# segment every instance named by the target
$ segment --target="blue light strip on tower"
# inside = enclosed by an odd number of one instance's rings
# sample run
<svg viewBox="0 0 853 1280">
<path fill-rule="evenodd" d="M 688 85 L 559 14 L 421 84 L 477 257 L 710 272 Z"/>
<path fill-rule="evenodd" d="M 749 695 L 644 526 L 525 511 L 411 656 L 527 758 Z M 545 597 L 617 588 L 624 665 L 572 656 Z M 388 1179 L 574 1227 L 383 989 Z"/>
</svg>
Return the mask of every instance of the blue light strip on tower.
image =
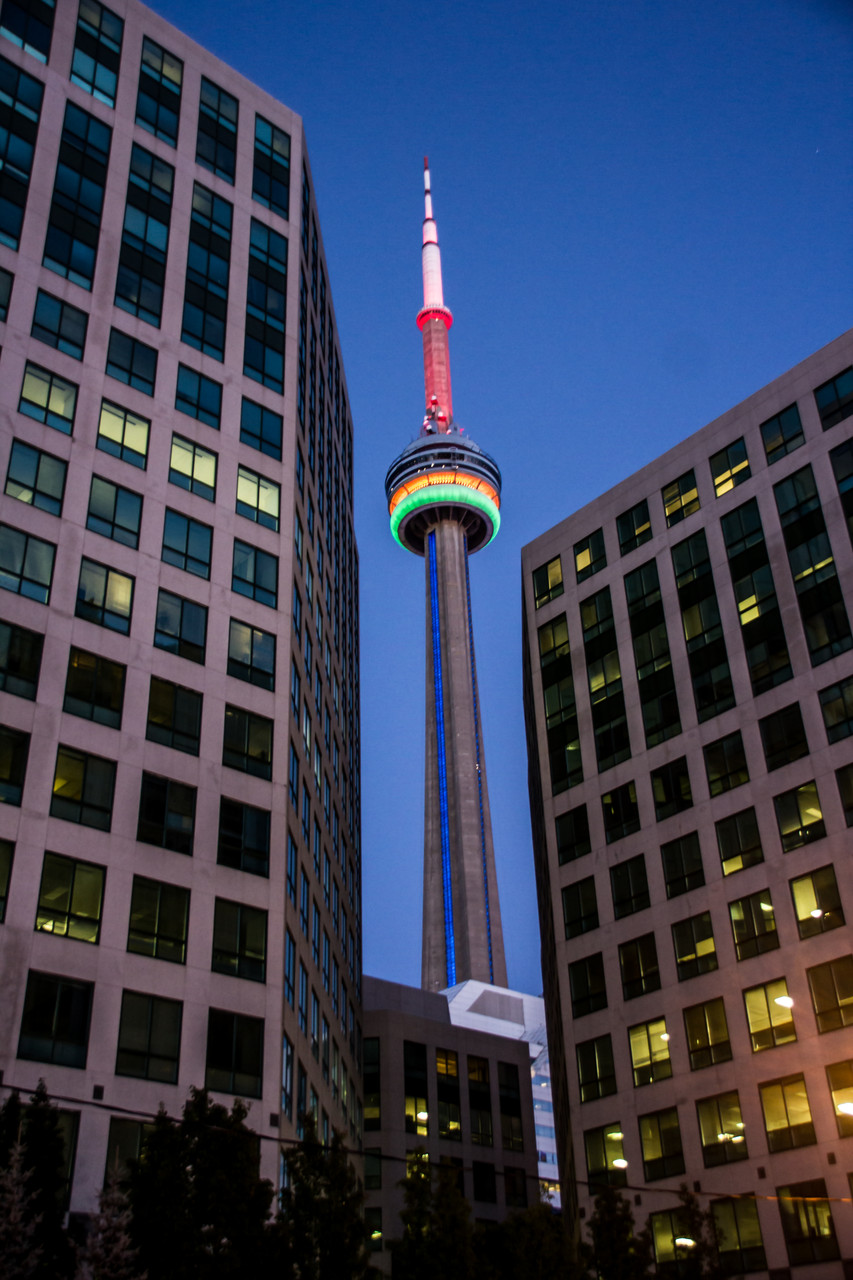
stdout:
<svg viewBox="0 0 853 1280">
<path fill-rule="evenodd" d="M 442 675 L 442 666 L 436 556 L 435 530 L 428 533 L 434 688 L 441 837 L 443 894 L 445 929 L 445 944 L 447 979 L 447 986 L 456 986 L 455 938 L 454 933 L 447 783 Z"/>
<path fill-rule="evenodd" d="M 471 673 L 478 791 L 479 797 L 480 824 L 486 928 L 488 947 L 490 983 L 494 984 L 494 977 L 490 917 L 488 881 L 481 763 L 479 721 L 476 673 L 474 651 L 469 569 L 466 536 L 465 541 L 465 562 L 469 639 L 469 648 Z"/>
</svg>

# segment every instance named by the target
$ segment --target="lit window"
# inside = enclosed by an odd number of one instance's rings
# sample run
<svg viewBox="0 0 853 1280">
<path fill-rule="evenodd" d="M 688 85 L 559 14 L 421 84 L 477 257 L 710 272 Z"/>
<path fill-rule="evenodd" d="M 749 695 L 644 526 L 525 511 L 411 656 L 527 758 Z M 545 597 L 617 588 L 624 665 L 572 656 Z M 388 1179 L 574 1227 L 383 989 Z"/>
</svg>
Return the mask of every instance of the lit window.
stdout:
<svg viewBox="0 0 853 1280">
<path fill-rule="evenodd" d="M 76 616 L 121 633 L 128 634 L 130 630 L 134 589 L 134 578 L 83 557 L 81 564 L 75 611 Z"/>
<path fill-rule="evenodd" d="M 105 877 L 105 867 L 46 851 L 44 857 L 35 926 L 35 930 L 90 943 L 97 944 L 99 940 Z"/>
<path fill-rule="evenodd" d="M 768 1148 L 771 1153 L 814 1144 L 816 1139 L 804 1078 L 801 1074 L 759 1085 Z"/>
<path fill-rule="evenodd" d="M 845 955 L 807 970 L 807 974 L 818 1030 L 822 1033 L 853 1025 L 853 956 Z"/>
<path fill-rule="evenodd" d="M 721 997 L 684 1009 L 684 1023 L 691 1071 L 698 1070 L 731 1060 L 732 1054 L 724 1003 Z"/>
<path fill-rule="evenodd" d="M 71 434 L 73 429 L 78 388 L 75 384 L 28 361 L 25 370 L 18 411 L 65 434 Z"/>
<path fill-rule="evenodd" d="M 561 560 L 559 555 L 533 572 L 533 587 L 535 603 L 535 607 L 538 608 L 562 594 L 564 589 L 562 571 Z"/>
<path fill-rule="evenodd" d="M 146 468 L 150 422 L 122 407 L 103 399 L 101 409 L 98 432 L 97 447 L 106 452 L 142 469 Z"/>
<path fill-rule="evenodd" d="M 710 913 L 706 911 L 671 925 L 678 980 L 683 981 L 716 970 L 718 965 Z"/>
<path fill-rule="evenodd" d="M 647 1182 L 684 1173 L 685 1169 L 677 1107 L 672 1107 L 653 1113 L 638 1117 L 643 1159 L 644 1177 Z"/>
<path fill-rule="evenodd" d="M 26 444 L 19 440 L 13 440 L 10 453 L 5 492 L 9 496 L 57 516 L 61 514 L 65 485 L 67 465 L 62 459 Z"/>
<path fill-rule="evenodd" d="M 697 1112 L 704 1163 L 706 1169 L 749 1158 L 743 1120 L 737 1090 L 733 1090 L 697 1101 Z"/>
<path fill-rule="evenodd" d="M 773 798 L 784 853 L 789 851 L 826 836 L 826 830 L 815 782 L 811 781 Z"/>
<path fill-rule="evenodd" d="M 728 904 L 734 938 L 736 954 L 739 961 L 751 958 L 780 947 L 773 906 L 769 889 L 764 889 Z"/>
<path fill-rule="evenodd" d="M 217 459 L 216 454 L 176 434 L 173 434 L 170 459 L 169 482 L 210 501 L 215 500 Z"/>
<path fill-rule="evenodd" d="M 716 497 L 721 496 L 749 478 L 751 474 L 745 442 L 743 436 L 710 458 L 710 466 Z"/>
<path fill-rule="evenodd" d="M 840 900 L 834 868 L 831 864 L 793 879 L 790 884 L 800 939 L 805 939 L 844 925 L 845 919 Z"/>
<path fill-rule="evenodd" d="M 673 1076 L 669 1048 L 670 1037 L 667 1031 L 665 1018 L 661 1017 L 636 1025 L 628 1029 L 629 1044 L 633 1071 L 633 1081 L 635 1087 L 647 1085 Z"/>
<path fill-rule="evenodd" d="M 797 1039 L 792 1011 L 793 1001 L 788 994 L 786 978 L 781 978 L 744 991 L 744 1000 L 753 1053 L 758 1052 L 791 1042 Z"/>
<path fill-rule="evenodd" d="M 700 509 L 700 505 L 694 472 L 692 469 L 667 485 L 661 490 L 667 527 L 672 527 Z"/>
</svg>

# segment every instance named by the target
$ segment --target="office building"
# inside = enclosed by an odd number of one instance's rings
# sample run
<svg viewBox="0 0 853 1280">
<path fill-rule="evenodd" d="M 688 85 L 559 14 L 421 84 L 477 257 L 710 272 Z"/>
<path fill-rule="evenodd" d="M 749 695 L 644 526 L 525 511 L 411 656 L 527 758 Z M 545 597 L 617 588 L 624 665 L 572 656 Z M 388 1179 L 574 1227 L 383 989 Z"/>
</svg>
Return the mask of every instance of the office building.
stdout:
<svg viewBox="0 0 853 1280">
<path fill-rule="evenodd" d="M 0 1051 L 3 1088 L 29 1093 L 41 1076 L 62 1106 L 71 1172 L 70 1211 L 91 1211 L 109 1162 L 137 1152 L 143 1125 L 161 1105 L 177 1116 L 191 1086 L 206 1086 L 218 1101 L 247 1100 L 265 1177 L 279 1177 L 279 1136 L 293 1139 L 310 1111 L 324 1139 L 334 1125 L 360 1141 L 360 942 L 358 566 L 352 519 L 352 422 L 301 119 L 134 0 L 2 0 L 0 31 L 4 163 L 0 175 L 0 475 L 0 949 L 5 1033 Z"/>
<path fill-rule="evenodd" d="M 683 1181 L 712 1207 L 727 1269 L 781 1279 L 795 1272 L 835 1280 L 853 1269 L 853 957 L 849 827 L 853 824 L 853 331 L 836 340 L 528 545 L 523 552 L 526 712 L 544 972 L 564 1206 L 577 1179 L 576 1223 L 588 1215 L 601 1182 L 625 1188 L 639 1223 L 650 1214 L 658 1264 L 684 1258 L 676 1194 Z"/>
</svg>

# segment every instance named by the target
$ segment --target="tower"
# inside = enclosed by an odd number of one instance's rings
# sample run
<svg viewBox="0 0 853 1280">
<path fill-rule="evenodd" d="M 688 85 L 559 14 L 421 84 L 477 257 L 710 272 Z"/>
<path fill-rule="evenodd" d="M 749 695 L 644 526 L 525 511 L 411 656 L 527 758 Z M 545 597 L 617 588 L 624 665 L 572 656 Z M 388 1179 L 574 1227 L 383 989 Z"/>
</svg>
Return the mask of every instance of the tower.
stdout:
<svg viewBox="0 0 853 1280">
<path fill-rule="evenodd" d="M 426 559 L 426 719 L 422 987 L 436 991 L 470 978 L 506 986 L 507 980 L 495 868 L 473 640 L 468 556 L 488 544 L 499 530 L 501 477 L 497 464 L 466 435 L 453 419 L 448 340 L 453 315 L 444 303 L 437 229 L 433 218 L 429 166 L 424 160 L 425 208 L 422 257 L 424 302 L 416 320 L 423 336 L 426 412 L 418 437 L 391 463 L 385 482 L 392 533 L 401 546 Z"/>
</svg>

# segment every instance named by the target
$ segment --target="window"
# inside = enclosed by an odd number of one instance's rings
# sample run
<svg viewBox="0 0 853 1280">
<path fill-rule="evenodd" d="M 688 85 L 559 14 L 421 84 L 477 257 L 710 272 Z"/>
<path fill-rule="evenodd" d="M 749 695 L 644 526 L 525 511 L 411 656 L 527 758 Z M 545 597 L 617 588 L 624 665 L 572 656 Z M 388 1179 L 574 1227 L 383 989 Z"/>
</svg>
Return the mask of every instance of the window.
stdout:
<svg viewBox="0 0 853 1280">
<path fill-rule="evenodd" d="M 716 970 L 718 965 L 710 913 L 706 911 L 672 925 L 672 934 L 678 980 L 683 981 Z"/>
<path fill-rule="evenodd" d="M 154 645 L 195 662 L 204 663 L 205 655 L 207 616 L 206 607 L 161 589 L 158 593 L 158 599 L 155 626 Z"/>
<path fill-rule="evenodd" d="M 696 1101 L 697 1113 L 704 1164 L 707 1169 L 748 1158 L 748 1150 L 737 1089 Z"/>
<path fill-rule="evenodd" d="M 751 472 L 745 442 L 742 437 L 710 457 L 710 468 L 716 496 L 719 497 L 750 478 Z"/>
<path fill-rule="evenodd" d="M 837 1125 L 839 1137 L 853 1136 L 853 1058 L 826 1066 L 827 1078 Z"/>
<path fill-rule="evenodd" d="M 123 990 L 115 1074 L 173 1084 L 177 1083 L 181 1036 L 182 1002 L 132 991 Z"/>
<path fill-rule="evenodd" d="M 143 43 L 136 110 L 136 123 L 174 148 L 177 142 L 181 100 L 183 63 L 147 37 L 143 37 Z"/>
<path fill-rule="evenodd" d="M 149 421 L 109 401 L 102 400 L 97 443 L 98 448 L 144 470 L 147 463 L 147 453 L 150 423 Z"/>
<path fill-rule="evenodd" d="M 3 104 L 3 134 L 0 140 L 0 242 L 16 250 L 19 244 L 38 129 L 44 85 L 2 57 L 0 61 L 0 92 Z M 9 10 L 13 11 L 24 23 L 27 16 L 10 0 L 4 0 L 0 17 L 0 33 L 20 44 L 20 39 L 10 35 Z M 49 14 L 52 23 L 52 11 L 45 9 Z M 33 11 L 32 0 L 28 10 Z"/>
<path fill-rule="evenodd" d="M 7 495 L 57 516 L 61 514 L 66 478 L 66 463 L 59 458 L 17 440 L 13 440 L 9 460 L 5 490 Z"/>
<path fill-rule="evenodd" d="M 42 63 L 46 63 L 49 57 L 54 18 L 55 0 L 30 0 L 29 4 L 21 0 L 3 0 L 0 16 L 0 34 Z"/>
<path fill-rule="evenodd" d="M 238 471 L 236 510 L 238 514 L 275 531 L 279 531 L 280 513 L 280 485 L 240 465 Z"/>
<path fill-rule="evenodd" d="M 209 1012 L 206 1061 L 205 1089 L 253 1098 L 262 1097 L 264 1023 L 262 1019 L 211 1008 Z"/>
<path fill-rule="evenodd" d="M 853 542 L 853 439 L 848 438 L 840 445 L 831 451 L 829 456 L 837 486 L 848 533 Z"/>
<path fill-rule="evenodd" d="M 43 635 L 0 620 L 0 690 L 34 701 L 38 686 L 43 644 Z"/>
<path fill-rule="evenodd" d="M 112 131 L 109 126 L 67 101 L 44 249 L 43 266 L 91 292 L 97 254 Z"/>
<path fill-rule="evenodd" d="M 644 994 L 660 989 L 661 983 L 654 934 L 651 932 L 618 946 L 623 995 L 624 1000 L 636 998 Z"/>
<path fill-rule="evenodd" d="M 235 539 L 233 551 L 232 590 L 273 608 L 277 607 L 278 557 Z"/>
<path fill-rule="evenodd" d="M 757 695 L 791 678 L 792 670 L 768 552 L 757 502 L 752 499 L 724 515 L 721 521 L 731 579 L 753 694 Z"/>
<path fill-rule="evenodd" d="M 175 407 L 179 411 L 208 425 L 216 430 L 220 430 L 222 390 L 221 384 L 179 363 L 177 377 Z"/>
<path fill-rule="evenodd" d="M 473 1191 L 473 1198 L 475 1202 L 497 1204 L 496 1167 L 490 1163 L 479 1161 L 473 1161 L 472 1169 Z"/>
<path fill-rule="evenodd" d="M 572 1006 L 572 1016 L 576 1019 L 607 1007 L 607 998 L 602 953 L 596 953 L 569 964 L 568 968 Z"/>
<path fill-rule="evenodd" d="M 503 1150 L 519 1152 L 524 1149 L 518 1067 L 513 1063 L 507 1063 L 498 1061 L 499 1109 L 500 1113 L 502 1146 Z"/>
<path fill-rule="evenodd" d="M 267 912 L 244 904 L 216 898 L 214 918 L 212 971 L 264 983 L 266 975 Z"/>
<path fill-rule="evenodd" d="M 583 773 L 577 713 L 565 613 L 539 628 L 538 636 L 543 697 L 545 709 L 552 794 L 558 794 L 581 781 Z"/>
<path fill-rule="evenodd" d="M 174 510 L 167 508 L 165 515 L 161 559 L 166 562 L 208 581 L 210 575 L 213 531 L 211 527 Z"/>
<path fill-rule="evenodd" d="M 617 1088 L 611 1040 L 610 1033 L 576 1044 L 576 1058 L 581 1102 L 592 1101 L 615 1093 Z"/>
<path fill-rule="evenodd" d="M 134 549 L 138 548 L 142 508 L 142 497 L 137 493 L 95 475 L 92 477 L 86 527 L 90 530 Z"/>
<path fill-rule="evenodd" d="M 221 865 L 267 877 L 269 872 L 270 840 L 270 812 L 223 797 L 220 802 L 219 828 L 217 862 Z"/>
<path fill-rule="evenodd" d="M 853 1025 L 853 955 L 843 955 L 836 959 L 807 970 L 807 974 L 818 1030 L 822 1033 Z"/>
<path fill-rule="evenodd" d="M 31 970 L 28 978 L 17 1053 L 18 1058 L 82 1069 L 86 1066 L 91 1009 L 94 984 Z"/>
<path fill-rule="evenodd" d="M 30 735 L 5 726 L 0 726 L 0 802 L 17 806 L 21 805 L 23 788 L 26 771 L 30 740 Z"/>
<path fill-rule="evenodd" d="M 630 756 L 630 747 L 626 711 L 610 587 L 606 587 L 580 603 L 587 676 L 592 708 L 592 718 L 598 770 L 602 772 Z"/>
<path fill-rule="evenodd" d="M 700 505 L 694 472 L 692 469 L 667 485 L 661 490 L 667 527 L 670 528 L 700 509 Z"/>
<path fill-rule="evenodd" d="M 644 909 L 650 905 L 650 900 L 644 856 L 640 854 L 622 863 L 610 868 L 611 888 L 615 918 L 619 919 Z"/>
<path fill-rule="evenodd" d="M 289 218 L 289 186 L 290 136 L 257 114 L 255 120 L 254 162 L 252 198 L 284 218 Z"/>
<path fill-rule="evenodd" d="M 546 603 L 556 598 L 564 592 L 561 559 L 557 557 L 533 571 L 533 586 L 535 605 L 537 609 Z"/>
<path fill-rule="evenodd" d="M 58 749 L 50 810 L 51 816 L 107 831 L 110 831 L 116 768 L 115 762 L 60 745 Z"/>
<path fill-rule="evenodd" d="M 717 840 L 724 876 L 728 876 L 745 868 L 763 861 L 763 852 L 754 808 L 749 807 L 715 823 Z"/>
<path fill-rule="evenodd" d="M 628 1028 L 628 1034 L 633 1072 L 634 1087 L 647 1085 L 673 1076 L 669 1048 L 670 1037 L 667 1031 L 665 1018 L 661 1017 Z"/>
<path fill-rule="evenodd" d="M 833 743 L 853 734 L 853 675 L 820 691 L 819 697 L 828 741 Z"/>
<path fill-rule="evenodd" d="M 822 815 L 817 789 L 813 780 L 773 798 L 777 821 L 784 853 L 826 836 L 826 830 Z"/>
<path fill-rule="evenodd" d="M 831 864 L 793 879 L 790 884 L 800 939 L 805 939 L 844 925 L 845 919 L 840 900 L 834 868 Z"/>
<path fill-rule="evenodd" d="M 0 839 L 0 924 L 5 921 L 11 873 L 15 847 L 13 842 L 6 839 Z"/>
<path fill-rule="evenodd" d="M 105 868 L 99 865 L 62 856 L 55 853 L 45 852 L 35 925 L 35 930 L 94 944 L 99 942 L 105 878 Z"/>
<path fill-rule="evenodd" d="M 655 809 L 656 821 L 662 821 L 678 813 L 689 809 L 693 804 L 691 787 L 686 757 L 682 757 L 652 772 L 651 778 Z"/>
<path fill-rule="evenodd" d="M 76 616 L 123 634 L 129 634 L 133 602 L 134 578 L 84 557 L 81 562 L 75 609 Z"/>
<path fill-rule="evenodd" d="M 695 704 L 699 721 L 703 723 L 735 705 L 732 683 L 725 640 L 705 531 L 701 529 L 692 536 L 677 544 L 671 552 Z"/>
<path fill-rule="evenodd" d="M 597 928 L 599 924 L 594 880 L 592 876 L 563 888 L 562 893 L 563 912 L 566 938 L 570 939 Z"/>
<path fill-rule="evenodd" d="M 198 163 L 233 185 L 235 173 L 238 112 L 238 100 L 202 76 L 197 140 L 196 159 Z"/>
<path fill-rule="evenodd" d="M 634 782 L 630 782 L 607 793 L 603 794 L 601 800 L 604 822 L 606 843 L 610 844 L 640 829 L 640 825 L 635 786 Z"/>
<path fill-rule="evenodd" d="M 229 635 L 228 674 L 271 691 L 275 686 L 275 635 L 231 618 Z"/>
<path fill-rule="evenodd" d="M 684 1023 L 691 1071 L 697 1070 L 731 1060 L 732 1053 L 723 998 L 716 998 L 709 1001 L 684 1009 Z"/>
<path fill-rule="evenodd" d="M 753 1053 L 797 1040 L 792 1011 L 793 1002 L 788 993 L 786 978 L 782 978 L 743 991 Z"/>
<path fill-rule="evenodd" d="M 604 543 L 603 530 L 600 528 L 573 546 L 577 583 L 582 582 L 606 566 L 606 555 Z"/>
<path fill-rule="evenodd" d="M 169 482 L 210 501 L 215 499 L 217 459 L 216 454 L 173 433 L 170 459 Z"/>
<path fill-rule="evenodd" d="M 617 531 L 620 548 L 620 554 L 624 555 L 642 545 L 651 539 L 652 535 L 648 504 L 647 499 L 643 499 L 632 508 L 617 517 Z"/>
<path fill-rule="evenodd" d="M 127 193 L 114 300 L 117 307 L 156 327 L 160 326 L 164 293 L 174 179 L 174 168 L 135 143 L 132 148 Z"/>
<path fill-rule="evenodd" d="M 710 794 L 713 797 L 735 788 L 749 781 L 749 773 L 744 748 L 740 731 L 736 731 L 707 745 L 703 749 Z"/>
<path fill-rule="evenodd" d="M 729 910 L 734 938 L 737 960 L 743 960 L 779 948 L 779 942 L 774 913 L 769 889 L 765 889 L 729 903 Z"/>
<path fill-rule="evenodd" d="M 760 429 L 768 464 L 776 462 L 799 447 L 804 443 L 804 436 L 797 404 L 793 404 L 773 417 L 761 424 Z"/>
<path fill-rule="evenodd" d="M 284 327 L 286 303 L 287 239 L 253 218 L 251 224 L 244 350 L 244 374 L 275 391 L 283 392 L 284 358 Z M 304 416 L 304 375 L 300 367 L 299 376 L 300 402 L 303 406 L 300 422 Z"/>
<path fill-rule="evenodd" d="M 428 1135 L 427 1072 L 427 1054 L 425 1044 L 403 1040 L 404 1090 L 404 1107 L 405 1129 L 407 1133 L 424 1136 Z M 491 1145 L 491 1118 L 489 1113 L 489 1145 Z M 474 1122 L 472 1116 L 472 1134 L 474 1131 Z M 489 1064 L 485 1064 L 487 1073 Z M 485 1081 L 488 1085 L 488 1073 Z M 477 1058 L 476 1062 L 485 1061 Z"/>
<path fill-rule="evenodd" d="M 225 711 L 225 723 L 223 749 L 223 764 L 269 780 L 272 775 L 272 739 L 273 721 L 240 708 L 227 705 Z"/>
<path fill-rule="evenodd" d="M 131 901 L 127 948 L 129 952 L 181 964 L 185 964 L 189 912 L 190 892 L 185 888 L 134 875 Z"/>
<path fill-rule="evenodd" d="M 199 183 L 194 183 L 186 275 L 181 340 L 221 362 L 224 358 L 229 280 L 233 210 L 232 205 Z"/>
<path fill-rule="evenodd" d="M 836 778 L 847 827 L 853 826 L 853 765 L 846 765 L 836 771 Z"/>
<path fill-rule="evenodd" d="M 152 675 L 150 687 L 146 735 L 147 739 L 192 755 L 199 755 L 202 695 L 194 690 L 182 687 Z"/>
<path fill-rule="evenodd" d="M 73 430 L 78 387 L 74 384 L 29 361 L 26 364 L 18 411 L 65 434 L 71 434 Z"/>
<path fill-rule="evenodd" d="M 123 32 L 123 20 L 96 0 L 80 0 L 79 10 L 70 78 L 72 82 L 80 86 L 100 101 L 111 107 L 115 105 Z"/>
<path fill-rule="evenodd" d="M 768 771 L 773 771 L 808 754 L 808 746 L 799 705 L 796 702 L 758 721 Z"/>
<path fill-rule="evenodd" d="M 138 817 L 137 840 L 160 846 L 185 855 L 192 856 L 196 799 L 196 789 L 173 779 L 143 773 L 142 778 Z"/>
<path fill-rule="evenodd" d="M 804 1078 L 801 1074 L 760 1085 L 759 1090 L 763 1112 L 768 1148 L 771 1153 L 814 1144 L 816 1140 Z"/>
<path fill-rule="evenodd" d="M 624 583 L 645 735 L 647 747 L 651 747 L 681 733 L 681 722 L 656 561 L 650 560 L 625 577 Z"/>
<path fill-rule="evenodd" d="M 283 420 L 282 416 L 250 400 L 243 398 L 241 412 L 240 441 L 278 460 L 281 460 Z"/>
<path fill-rule="evenodd" d="M 107 358 L 106 371 L 108 375 L 150 396 L 154 394 L 157 364 L 157 350 L 111 327 Z"/>
<path fill-rule="evenodd" d="M 8 313 L 14 276 L 11 272 L 0 268 L 0 321 L 5 322 L 8 317 Z M 0 242 L 2 242 L 2 234 L 0 231 Z M 2 76 L 2 68 L 0 68 L 0 76 Z"/>
<path fill-rule="evenodd" d="M 49 600 L 56 547 L 54 544 L 0 523 L 0 587 L 15 593 L 46 604 Z"/>
<path fill-rule="evenodd" d="M 585 855 L 591 851 L 591 846 L 587 810 L 585 804 L 558 816 L 555 820 L 556 839 L 559 865 L 563 865 Z"/>
<path fill-rule="evenodd" d="M 65 712 L 114 728 L 120 728 L 121 722 L 126 668 L 121 664 L 72 646 L 70 650 L 63 708 Z"/>
<path fill-rule="evenodd" d="M 814 390 L 814 395 L 823 430 L 825 431 L 853 414 L 853 367 L 849 367 Z"/>
<path fill-rule="evenodd" d="M 638 1117 L 643 1159 L 644 1177 L 647 1182 L 684 1173 L 685 1169 L 677 1108 L 673 1107 Z"/>
<path fill-rule="evenodd" d="M 714 1227 L 718 1244 L 720 1262 L 726 1274 L 766 1270 L 766 1258 L 755 1199 L 745 1196 L 735 1198 L 712 1201 L 710 1207 L 713 1215 Z"/>
<path fill-rule="evenodd" d="M 667 898 L 673 898 L 705 884 L 705 879 L 698 833 L 691 832 L 661 846 L 661 857 L 667 894 Z"/>
<path fill-rule="evenodd" d="M 777 1188 L 776 1191 L 789 1260 L 792 1266 L 837 1259 L 840 1255 L 824 1179 L 814 1179 Z"/>
<path fill-rule="evenodd" d="M 604 1186 L 621 1187 L 627 1185 L 627 1162 L 624 1156 L 622 1127 L 617 1122 L 584 1132 L 584 1143 L 588 1176 L 591 1190 Z"/>
<path fill-rule="evenodd" d="M 37 295 L 31 332 L 34 338 L 78 360 L 82 360 L 87 332 L 88 316 L 86 312 L 71 305 L 40 289 Z"/>
</svg>

